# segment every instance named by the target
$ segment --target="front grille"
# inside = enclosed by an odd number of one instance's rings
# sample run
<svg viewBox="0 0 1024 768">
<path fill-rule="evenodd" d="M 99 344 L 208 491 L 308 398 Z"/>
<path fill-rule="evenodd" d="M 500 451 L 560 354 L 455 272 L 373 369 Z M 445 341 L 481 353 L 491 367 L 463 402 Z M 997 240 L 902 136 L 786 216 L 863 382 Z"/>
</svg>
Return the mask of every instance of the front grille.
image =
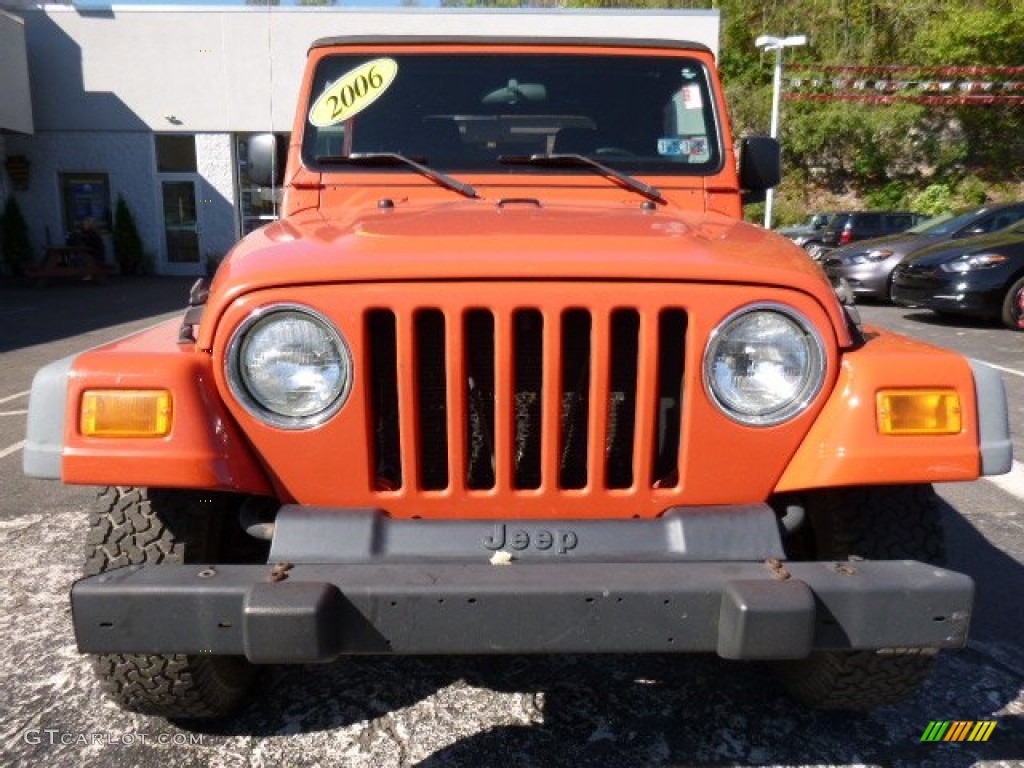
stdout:
<svg viewBox="0 0 1024 768">
<path fill-rule="evenodd" d="M 374 308 L 364 313 L 373 487 L 377 491 L 513 490 L 517 491 L 654 488 L 675 488 L 678 484 L 687 314 L 680 308 L 617 307 L 599 312 L 585 308 L 517 307 L 502 311 L 473 307 L 423 307 L 414 309 Z"/>
</svg>

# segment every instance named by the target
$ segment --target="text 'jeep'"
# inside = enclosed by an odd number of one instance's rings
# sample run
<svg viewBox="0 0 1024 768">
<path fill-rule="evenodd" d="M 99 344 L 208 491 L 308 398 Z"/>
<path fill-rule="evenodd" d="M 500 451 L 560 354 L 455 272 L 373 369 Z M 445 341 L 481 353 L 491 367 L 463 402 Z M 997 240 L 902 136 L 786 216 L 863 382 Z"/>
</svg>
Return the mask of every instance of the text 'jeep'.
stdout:
<svg viewBox="0 0 1024 768">
<path fill-rule="evenodd" d="M 734 142 L 712 54 L 703 46 L 666 40 L 327 38 L 312 45 L 287 156 L 283 218 L 239 242 L 210 284 L 195 287 L 185 318 L 53 364 L 39 372 L 33 387 L 25 470 L 69 483 L 104 486 L 88 532 L 87 576 L 71 590 L 76 637 L 112 697 L 129 709 L 178 717 L 221 716 L 242 699 L 257 664 L 328 661 L 345 654 L 635 652 L 714 652 L 727 659 L 771 659 L 798 698 L 818 706 L 867 707 L 904 697 L 925 676 L 936 649 L 965 645 L 972 604 L 972 580 L 942 568 L 942 532 L 931 484 L 1009 471 L 1011 453 L 1003 387 L 994 370 L 943 350 L 860 324 L 800 247 L 741 220 L 741 200 L 778 182 L 778 146 L 763 137 Z M 271 177 L 277 149 L 270 137 L 254 143 L 251 174 Z"/>
</svg>

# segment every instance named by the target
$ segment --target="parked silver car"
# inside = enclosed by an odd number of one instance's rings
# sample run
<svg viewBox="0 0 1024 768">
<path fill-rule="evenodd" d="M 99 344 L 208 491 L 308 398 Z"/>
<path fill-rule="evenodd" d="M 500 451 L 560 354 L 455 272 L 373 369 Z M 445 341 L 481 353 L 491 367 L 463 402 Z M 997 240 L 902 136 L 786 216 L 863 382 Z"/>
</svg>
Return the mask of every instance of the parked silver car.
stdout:
<svg viewBox="0 0 1024 768">
<path fill-rule="evenodd" d="M 804 223 L 796 226 L 779 228 L 776 233 L 783 235 L 808 251 L 822 244 L 821 233 L 835 216 L 835 212 L 812 213 Z"/>
<path fill-rule="evenodd" d="M 1024 202 L 1006 204 L 992 204 L 951 214 L 945 214 L 922 223 L 900 234 L 858 242 L 828 253 L 823 260 L 825 271 L 834 281 L 842 277 L 856 296 L 888 300 L 891 295 L 892 273 L 899 263 L 919 250 L 951 240 L 985 234 L 1005 228 L 1024 218 Z"/>
</svg>

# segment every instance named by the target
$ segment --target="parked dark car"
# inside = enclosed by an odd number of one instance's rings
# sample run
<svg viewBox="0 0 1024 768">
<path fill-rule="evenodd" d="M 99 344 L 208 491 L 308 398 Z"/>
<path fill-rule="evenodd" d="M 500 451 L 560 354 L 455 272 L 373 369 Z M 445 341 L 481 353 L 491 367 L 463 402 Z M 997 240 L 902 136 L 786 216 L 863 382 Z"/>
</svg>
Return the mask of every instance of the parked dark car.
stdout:
<svg viewBox="0 0 1024 768">
<path fill-rule="evenodd" d="M 853 242 L 902 232 L 921 222 L 925 218 L 921 215 L 909 212 L 898 212 L 863 211 L 859 212 L 838 212 L 822 231 L 821 235 L 822 245 L 829 247 L 837 247 Z"/>
<path fill-rule="evenodd" d="M 796 226 L 779 228 L 775 231 L 807 250 L 811 249 L 822 244 L 821 234 L 824 229 L 837 214 L 833 212 L 812 213 L 804 223 Z"/>
<path fill-rule="evenodd" d="M 1010 227 L 995 233 L 954 243 L 947 243 L 922 250 L 896 268 L 893 276 L 892 299 L 900 305 L 925 307 L 941 314 L 963 314 L 1001 319 L 1004 324 L 1013 330 L 1024 330 L 1024 222 L 1018 222 Z"/>
<path fill-rule="evenodd" d="M 1024 202 L 1007 204 L 993 204 L 936 217 L 914 227 L 904 233 L 857 243 L 828 253 L 822 261 L 826 271 L 832 279 L 843 278 L 855 295 L 868 298 L 889 299 L 892 272 L 901 261 L 923 249 L 951 241 L 1001 230 L 1024 218 Z"/>
</svg>

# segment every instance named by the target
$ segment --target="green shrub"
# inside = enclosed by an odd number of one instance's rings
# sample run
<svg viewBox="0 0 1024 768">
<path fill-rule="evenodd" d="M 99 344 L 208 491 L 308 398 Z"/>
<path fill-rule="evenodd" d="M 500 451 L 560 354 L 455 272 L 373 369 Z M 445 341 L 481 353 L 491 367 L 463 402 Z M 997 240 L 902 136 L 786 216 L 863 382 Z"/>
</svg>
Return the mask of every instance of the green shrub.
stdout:
<svg viewBox="0 0 1024 768">
<path fill-rule="evenodd" d="M 807 219 L 808 213 L 805 202 L 792 199 L 788 195 L 781 194 L 781 190 L 777 188 L 773 209 L 774 227 L 792 226 L 801 224 Z M 763 216 L 760 223 L 763 223 Z"/>
<path fill-rule="evenodd" d="M 119 266 L 121 274 L 134 275 L 142 273 L 145 266 L 146 256 L 141 238 L 131 212 L 123 197 L 119 196 L 115 210 L 113 229 L 113 246 L 115 258 Z"/>
<path fill-rule="evenodd" d="M 908 187 L 906 183 L 901 181 L 892 181 L 880 187 L 867 192 L 864 197 L 865 204 L 869 209 L 882 210 L 902 210 L 907 206 L 908 192 Z"/>
<path fill-rule="evenodd" d="M 975 176 L 967 176 L 958 183 L 956 187 L 956 193 L 958 198 L 967 206 L 976 206 L 981 205 L 987 201 L 988 195 L 988 188 L 986 184 Z"/>
<path fill-rule="evenodd" d="M 765 214 L 766 204 L 762 202 L 750 204 L 743 206 L 743 218 L 745 222 L 763 225 Z"/>
<path fill-rule="evenodd" d="M 2 217 L 0 221 L 0 251 L 3 257 L 3 261 L 9 271 L 15 275 L 20 275 L 26 266 L 34 262 L 34 253 L 29 235 L 27 224 L 14 197 L 10 196 L 6 201 Z"/>
<path fill-rule="evenodd" d="M 912 198 L 911 207 L 913 211 L 930 216 L 935 216 L 953 209 L 953 196 L 949 185 L 942 183 L 937 183 L 930 185 Z"/>
</svg>

